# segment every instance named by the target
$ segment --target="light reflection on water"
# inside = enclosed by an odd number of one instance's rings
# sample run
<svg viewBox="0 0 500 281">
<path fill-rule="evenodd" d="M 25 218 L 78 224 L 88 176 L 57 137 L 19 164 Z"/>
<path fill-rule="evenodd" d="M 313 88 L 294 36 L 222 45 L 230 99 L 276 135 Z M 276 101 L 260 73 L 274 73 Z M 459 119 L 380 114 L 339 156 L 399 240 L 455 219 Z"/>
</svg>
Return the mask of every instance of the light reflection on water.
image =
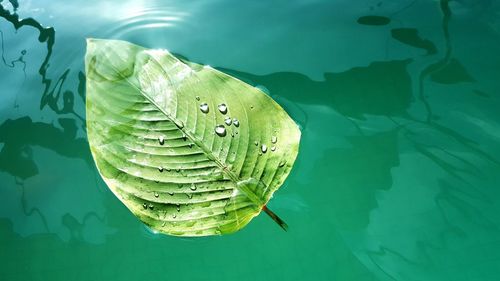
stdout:
<svg viewBox="0 0 500 281">
<path fill-rule="evenodd" d="M 343 1 L 232 4 L 227 1 L 169 2 L 167 6 L 143 1 L 104 2 L 87 0 L 85 4 L 21 1 L 15 13 L 16 1 L 3 1 L 0 22 L 3 41 L 0 106 L 0 239 L 7 249 L 1 255 L 10 281 L 35 276 L 49 280 L 57 280 L 62 272 L 85 279 L 151 277 L 171 276 L 180 279 L 298 279 L 314 276 L 322 280 L 492 280 L 500 276 L 499 211 L 500 156 L 498 99 L 500 57 L 495 47 L 500 45 L 497 16 L 500 8 L 494 1 L 367 1 L 362 4 Z M 148 232 L 105 187 L 96 172 L 88 150 L 85 132 L 83 57 L 86 37 L 125 39 L 149 47 L 166 48 L 192 60 L 211 65 L 255 85 L 260 85 L 290 113 L 303 129 L 302 148 L 292 174 L 270 203 L 292 228 L 284 234 L 262 215 L 236 235 L 198 240 L 164 237 Z M 223 271 L 219 266 L 229 259 L 235 265 Z M 361 22 L 358 18 L 373 15 L 387 18 L 373 18 Z M 57 256 L 57 264 L 47 258 L 47 252 Z M 192 260 L 202 260 L 193 271 Z M 84 278 L 79 268 L 87 268 Z"/>
</svg>

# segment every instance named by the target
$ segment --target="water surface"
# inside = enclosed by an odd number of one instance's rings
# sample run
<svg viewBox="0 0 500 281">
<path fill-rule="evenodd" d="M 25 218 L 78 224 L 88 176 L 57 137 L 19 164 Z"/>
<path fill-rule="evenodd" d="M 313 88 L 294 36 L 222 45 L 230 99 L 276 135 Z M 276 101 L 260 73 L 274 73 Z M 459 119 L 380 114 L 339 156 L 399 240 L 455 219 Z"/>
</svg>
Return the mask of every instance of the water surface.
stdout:
<svg viewBox="0 0 500 281">
<path fill-rule="evenodd" d="M 0 3 L 1 52 L 0 75 L 0 275 L 3 280 L 305 280 L 498 280 L 500 276 L 500 91 L 500 3 L 486 0 L 354 1 L 341 0 L 291 1 L 52 1 L 4 1 Z M 301 150 L 293 171 L 268 205 L 290 224 L 289 232 L 284 232 L 263 214 L 257 217 L 246 228 L 229 236 L 188 239 L 154 234 L 143 226 L 109 191 L 97 173 L 90 154 L 85 131 L 85 79 L 83 59 L 87 37 L 123 39 L 150 48 L 163 48 L 199 63 L 211 65 L 265 90 L 288 111 L 302 128 Z"/>
</svg>

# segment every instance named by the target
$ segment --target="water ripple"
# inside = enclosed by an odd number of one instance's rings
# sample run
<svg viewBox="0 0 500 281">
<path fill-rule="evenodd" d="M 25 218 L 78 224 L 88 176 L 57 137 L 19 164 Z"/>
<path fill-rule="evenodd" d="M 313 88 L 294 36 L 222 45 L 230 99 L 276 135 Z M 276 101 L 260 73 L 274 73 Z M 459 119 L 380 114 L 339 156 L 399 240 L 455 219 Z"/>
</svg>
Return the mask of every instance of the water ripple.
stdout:
<svg viewBox="0 0 500 281">
<path fill-rule="evenodd" d="M 186 13 L 173 11 L 175 10 L 170 7 L 156 7 L 152 8 L 146 8 L 135 11 L 121 18 L 114 27 L 109 30 L 109 34 L 113 37 L 118 38 L 122 37 L 132 32 L 143 31 L 147 29 L 161 29 L 173 27 L 184 21 L 188 14 Z"/>
</svg>

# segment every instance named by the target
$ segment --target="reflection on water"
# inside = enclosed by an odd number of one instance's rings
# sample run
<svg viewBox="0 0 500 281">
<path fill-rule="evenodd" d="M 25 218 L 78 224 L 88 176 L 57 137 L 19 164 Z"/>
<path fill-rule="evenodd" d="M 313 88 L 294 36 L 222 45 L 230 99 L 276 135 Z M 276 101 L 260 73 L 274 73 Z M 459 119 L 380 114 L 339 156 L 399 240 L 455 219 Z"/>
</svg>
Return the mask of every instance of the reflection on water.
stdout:
<svg viewBox="0 0 500 281">
<path fill-rule="evenodd" d="M 0 152 L 0 169 L 14 177 L 16 185 L 5 190 L 7 196 L 15 198 L 19 196 L 20 200 L 21 213 L 25 218 L 19 217 L 17 210 L 13 209 L 3 213 L 8 216 L 15 215 L 16 219 L 17 231 L 24 235 L 42 232 L 54 232 L 61 225 L 68 227 L 71 236 L 85 224 L 88 216 L 99 217 L 93 210 L 83 216 L 81 225 L 70 213 L 63 214 L 62 220 L 54 217 L 50 207 L 38 201 L 45 194 L 50 194 L 52 188 L 56 193 L 59 187 L 44 184 L 45 181 L 57 184 L 58 180 L 54 181 L 50 174 L 39 175 L 40 170 L 46 173 L 46 169 L 40 169 L 35 152 L 42 148 L 48 149 L 61 156 L 85 160 L 85 166 L 93 173 L 93 163 L 89 154 L 87 140 L 82 136 L 81 128 L 84 124 L 84 118 L 74 111 L 75 102 L 74 91 L 63 87 L 70 72 L 69 68 L 55 81 L 50 77 L 49 70 L 55 42 L 55 29 L 51 27 L 45 27 L 33 18 L 20 18 L 16 11 L 18 7 L 17 1 L 10 1 L 14 9 L 10 11 L 0 5 L 0 16 L 15 30 L 21 30 L 32 29 L 38 33 L 37 39 L 42 45 L 33 47 L 46 49 L 46 53 L 41 64 L 37 70 L 38 80 L 41 86 L 30 90 L 31 100 L 39 102 L 39 109 L 43 110 L 47 106 L 53 113 L 64 117 L 56 117 L 53 122 L 34 121 L 29 115 L 12 119 L 1 118 L 3 122 L 0 126 L 0 141 L 3 145 Z M 20 58 L 8 62 L 5 54 L 9 42 L 5 42 L 2 30 L 2 58 L 4 65 L 10 68 L 15 68 L 18 63 L 22 63 L 25 80 L 27 62 L 24 58 L 28 51 L 22 49 Z M 84 73 L 80 71 L 78 75 L 78 85 L 74 88 L 82 102 L 84 101 L 85 81 Z M 60 190 L 60 199 L 52 197 L 52 202 L 56 204 L 62 201 L 65 196 Z M 87 237 L 86 241 L 95 243 L 103 238 L 102 237 Z M 103 222 L 101 218 L 96 226 L 107 232 L 106 227 L 102 227 Z M 71 212 L 72 208 L 68 208 L 60 213 Z M 58 236 L 66 240 L 64 233 L 60 233 Z M 13 108 L 19 108 L 16 95 L 16 102 Z M 26 223 L 32 225 L 27 228 Z"/>
<path fill-rule="evenodd" d="M 346 116 L 359 119 L 364 119 L 364 115 L 405 116 L 413 95 L 411 78 L 406 69 L 411 60 L 397 60 L 395 61 L 373 62 L 367 67 L 356 67 L 341 73 L 324 73 L 325 81 L 314 81 L 306 76 L 299 73 L 287 72 L 275 73 L 263 76 L 240 72 L 222 68 L 221 70 L 231 74 L 251 83 L 265 85 L 272 95 L 284 96 L 296 102 L 310 104 L 325 104 Z M 387 74 L 380 77 L 380 73 Z M 390 104 L 386 101 L 390 99 Z"/>
<path fill-rule="evenodd" d="M 394 39 L 410 46 L 423 49 L 427 51 L 427 55 L 433 55 L 437 53 L 437 49 L 433 42 L 432 42 L 427 39 L 422 39 L 419 35 L 417 29 L 413 28 L 395 28 L 391 30 L 391 35 Z"/>
<path fill-rule="evenodd" d="M 247 4 L 242 9 L 223 0 L 172 4 L 168 7 L 140 1 L 119 3 L 115 14 L 88 20 L 88 15 L 113 8 L 91 0 L 71 21 L 82 21 L 82 26 L 70 26 L 58 17 L 57 7 L 71 13 L 74 7 L 51 5 L 36 7 L 29 1 L 0 1 L 0 32 L 2 43 L 1 82 L 12 87 L 0 93 L 0 101 L 17 100 L 11 107 L 3 103 L 0 115 L 0 216 L 1 243 L 7 247 L 0 255 L 8 280 L 31 279 L 59 280 L 71 276 L 82 279 L 163 277 L 166 272 L 175 279 L 245 279 L 302 280 L 312 275 L 321 280 L 496 280 L 500 273 L 499 215 L 500 149 L 498 102 L 498 64 L 500 60 L 494 43 L 500 43 L 497 14 L 500 8 L 494 1 L 440 0 L 398 2 L 380 1 L 353 4 L 338 0 L 327 4 L 291 2 L 277 10 L 273 3 Z M 272 59 L 267 67 L 257 71 L 220 64 L 218 68 L 266 91 L 283 105 L 304 129 L 301 151 L 292 175 L 270 203 L 291 225 L 287 234 L 270 227 L 268 219 L 259 219 L 237 234 L 225 237 L 192 241 L 144 234 L 139 222 L 126 212 L 97 176 L 88 148 L 84 123 L 85 76 L 83 69 L 84 37 L 109 37 L 129 40 L 153 47 L 172 48 L 195 61 L 217 51 L 242 39 L 240 32 L 256 40 L 249 46 L 243 45 L 228 57 L 247 62 L 261 58 L 247 56 L 257 49 L 270 50 L 276 57 L 292 48 L 308 58 L 290 58 L 298 68 L 288 69 L 291 64 Z M 333 66 L 318 79 L 306 71 L 308 60 Z M 337 59 L 347 55 L 329 47 L 339 44 L 352 52 L 352 63 L 346 67 L 337 67 Z M 275 38 L 291 40 L 304 37 L 299 46 L 279 45 Z M 234 266 L 223 271 L 217 269 L 223 260 L 231 260 Z M 259 22 L 244 22 L 247 14 L 260 14 Z M 361 37 L 374 44 L 372 50 L 359 44 Z M 202 262 L 192 269 L 193 257 L 198 257 Z M 21 42 L 36 38 L 37 44 L 27 45 Z M 385 42 L 385 50 L 377 50 L 377 42 Z M 481 47 L 481 51 L 470 52 L 469 45 Z M 298 25 L 293 17 L 298 15 L 305 21 Z M 212 7 L 225 7 L 232 13 L 219 11 Z M 363 63 L 354 55 L 362 55 Z M 470 41 L 467 36 L 481 40 Z"/>
<path fill-rule="evenodd" d="M 366 16 L 363 16 L 359 18 L 358 18 L 357 22 L 360 24 L 367 25 L 375 25 L 373 26 L 382 25 L 386 25 L 390 23 L 390 18 L 382 16 L 370 15 Z"/>
<path fill-rule="evenodd" d="M 475 82 L 475 79 L 470 76 L 467 72 L 462 64 L 455 58 L 451 58 L 443 67 L 436 71 L 431 74 L 431 80 L 438 83 L 447 84 L 453 84 L 463 82 Z"/>
<path fill-rule="evenodd" d="M 26 54 L 26 50 L 22 50 L 20 56 L 16 59 L 9 62 L 7 62 L 5 57 L 4 54 L 5 50 L 4 43 L 3 33 L 1 30 L 0 33 L 1 44 L 2 58 L 3 64 L 11 68 L 14 68 L 16 65 L 16 63 L 19 63 L 23 65 L 23 71 L 25 74 L 26 67 L 26 63 L 24 60 L 24 55 Z"/>
<path fill-rule="evenodd" d="M 74 119 L 66 118 L 62 118 L 58 119 L 59 126 L 63 129 L 56 128 L 53 124 L 49 124 L 38 122 L 34 122 L 27 116 L 14 120 L 7 119 L 4 123 L 0 125 L 0 141 L 5 144 L 0 152 L 0 164 L 2 169 L 19 179 L 25 179 L 33 176 L 38 173 L 38 169 L 32 158 L 31 147 L 36 146 L 47 148 L 52 150 L 60 155 L 73 158 L 80 158 L 86 161 L 90 168 L 93 164 L 91 158 L 87 152 L 88 148 L 88 143 L 84 138 L 76 137 L 77 127 Z"/>
</svg>

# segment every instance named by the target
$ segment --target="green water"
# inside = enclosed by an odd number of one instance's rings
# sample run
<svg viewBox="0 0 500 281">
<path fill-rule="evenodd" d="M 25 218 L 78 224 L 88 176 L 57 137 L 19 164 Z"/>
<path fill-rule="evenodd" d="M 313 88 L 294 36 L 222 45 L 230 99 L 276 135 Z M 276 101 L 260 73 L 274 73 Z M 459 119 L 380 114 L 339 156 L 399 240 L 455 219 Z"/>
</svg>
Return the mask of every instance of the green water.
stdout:
<svg viewBox="0 0 500 281">
<path fill-rule="evenodd" d="M 492 0 L 351 1 L 345 0 L 288 1 L 57 1 L 3 1 L 0 10 L 2 53 L 0 77 L 0 280 L 361 280 L 500 280 L 500 3 Z M 171 237 L 152 233 L 119 202 L 100 179 L 90 155 L 85 130 L 83 57 L 86 37 L 123 39 L 151 48 L 165 48 L 198 63 L 209 64 L 264 89 L 288 111 L 302 129 L 301 149 L 292 173 L 268 205 L 291 226 L 286 233 L 263 213 L 246 227 L 233 235 L 192 239 Z"/>
</svg>

